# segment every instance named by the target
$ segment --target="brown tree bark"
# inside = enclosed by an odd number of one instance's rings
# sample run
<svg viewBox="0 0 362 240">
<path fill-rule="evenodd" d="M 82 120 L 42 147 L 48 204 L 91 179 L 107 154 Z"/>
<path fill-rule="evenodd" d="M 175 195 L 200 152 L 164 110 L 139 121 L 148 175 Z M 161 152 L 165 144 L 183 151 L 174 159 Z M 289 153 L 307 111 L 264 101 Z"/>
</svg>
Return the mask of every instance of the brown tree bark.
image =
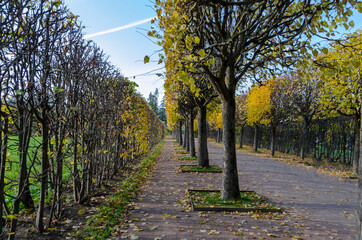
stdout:
<svg viewBox="0 0 362 240">
<path fill-rule="evenodd" d="M 217 140 L 216 141 L 217 143 L 221 143 L 222 141 L 222 130 L 219 128 L 218 127 L 217 134 Z"/>
<path fill-rule="evenodd" d="M 42 114 L 43 118 L 42 125 L 42 150 L 41 171 L 41 180 L 40 178 L 41 185 L 40 194 L 39 205 L 35 223 L 36 227 L 39 232 L 43 232 L 44 230 L 44 220 L 43 222 L 45 204 L 46 192 L 48 180 L 49 161 L 48 156 L 48 152 L 49 130 L 48 123 L 47 112 L 43 106 Z"/>
<path fill-rule="evenodd" d="M 362 109 L 361 107 L 360 116 L 360 123 L 359 134 L 360 138 L 359 153 L 359 157 L 358 176 L 358 189 L 359 193 L 358 210 L 358 214 L 357 218 L 358 224 L 358 233 L 357 238 L 358 240 L 362 240 L 362 162 L 361 164 L 362 158 Z M 360 103 L 362 103 L 362 96 L 361 99 Z"/>
<path fill-rule="evenodd" d="M 309 129 L 312 124 L 312 122 L 311 118 L 307 116 L 303 116 L 303 123 L 302 130 L 301 141 L 300 146 L 301 144 L 300 152 L 300 156 L 303 160 L 305 157 L 305 153 L 307 140 L 308 140 L 309 133 Z"/>
<path fill-rule="evenodd" d="M 190 149 L 189 133 L 189 126 L 187 121 L 186 119 L 185 126 L 184 141 L 184 146 L 183 146 L 186 151 L 189 151 Z"/>
<path fill-rule="evenodd" d="M 255 153 L 258 149 L 259 139 L 259 125 L 255 125 L 254 128 L 254 137 L 253 150 Z"/>
<path fill-rule="evenodd" d="M 355 136 L 354 150 L 353 159 L 353 173 L 356 174 L 358 173 L 360 157 L 360 139 L 361 141 L 360 132 L 361 128 L 360 123 L 362 122 L 360 119 L 356 118 L 355 119 L 355 129 L 356 127 Z"/>
<path fill-rule="evenodd" d="M 0 129 L 0 133 L 3 137 L 0 141 L 0 147 L 2 154 L 0 154 L 0 229 L 3 229 L 5 226 L 5 222 L 3 218 L 3 204 L 5 200 L 4 197 L 4 189 L 5 185 L 4 181 L 5 177 L 5 169 L 6 159 L 8 144 L 8 117 L 4 115 L 4 120 L 2 121 L 0 118 L 0 122 L 3 122 L 1 125 L 3 125 L 2 129 Z M 0 236 L 2 235 L 2 231 L 1 230 Z M 0 110 L 1 108 L 1 101 L 0 103 Z"/>
<path fill-rule="evenodd" d="M 29 180 L 27 164 L 27 157 L 32 125 L 32 118 L 23 112 L 19 121 L 20 122 L 19 141 L 19 145 L 18 149 L 19 153 L 19 157 L 20 173 L 18 185 L 18 192 L 17 196 L 18 196 L 15 200 L 13 204 L 13 210 L 12 214 L 16 216 L 19 212 L 20 202 L 21 201 L 25 204 L 23 205 L 30 207 L 34 207 L 33 200 L 30 193 L 29 184 Z M 18 219 L 12 219 L 11 222 L 10 232 L 16 232 L 17 225 Z M 9 239 L 15 239 L 15 234 L 9 235 Z"/>
<path fill-rule="evenodd" d="M 206 115 L 206 106 L 200 106 L 198 110 L 198 166 L 203 167 L 209 167 L 209 159 L 207 141 L 207 136 Z"/>
<path fill-rule="evenodd" d="M 59 220 L 62 214 L 63 204 L 63 198 L 62 200 L 63 192 L 63 186 L 62 188 L 63 182 L 63 141 L 65 136 L 64 135 L 64 129 L 63 127 L 60 131 L 59 143 L 59 147 L 57 151 L 56 160 L 57 169 L 56 172 L 56 177 L 55 182 L 57 199 L 56 216 Z"/>
<path fill-rule="evenodd" d="M 183 122 L 179 121 L 178 130 L 179 143 L 182 147 L 183 144 L 182 131 L 182 123 Z"/>
<path fill-rule="evenodd" d="M 77 202 L 77 204 L 80 200 L 80 181 L 78 167 L 78 157 L 77 159 L 78 151 L 78 144 L 77 129 L 78 131 L 77 123 L 76 119 L 74 119 L 73 124 L 73 150 L 74 148 L 73 156 L 73 173 L 72 171 L 73 179 L 73 194 L 75 202 Z"/>
<path fill-rule="evenodd" d="M 244 128 L 243 126 L 240 130 L 239 146 L 239 148 L 243 148 L 243 138 Z"/>
<path fill-rule="evenodd" d="M 194 125 L 193 109 L 191 109 L 189 115 L 189 147 L 190 155 L 191 157 L 195 157 L 196 156 L 195 147 L 194 127 L 193 125 Z"/>
<path fill-rule="evenodd" d="M 270 153 L 271 157 L 274 157 L 275 153 L 275 138 L 276 130 L 276 126 L 272 125 L 271 128 L 271 140 Z"/>
<path fill-rule="evenodd" d="M 34 208 L 34 202 L 30 191 L 29 184 L 29 177 L 27 164 L 28 154 L 29 145 L 32 132 L 32 125 L 33 121 L 32 118 L 31 113 L 25 113 L 24 111 L 20 111 L 22 116 L 20 120 L 20 126 L 19 139 L 19 150 L 20 168 L 19 197 L 22 203 L 28 208 Z"/>
<path fill-rule="evenodd" d="M 222 195 L 222 199 L 236 199 L 240 198 L 239 185 L 238 178 L 237 165 L 235 143 L 235 92 L 232 88 L 228 98 L 222 98 L 222 107 L 223 129 L 223 168 L 222 185 L 222 189 L 221 193 Z"/>
</svg>

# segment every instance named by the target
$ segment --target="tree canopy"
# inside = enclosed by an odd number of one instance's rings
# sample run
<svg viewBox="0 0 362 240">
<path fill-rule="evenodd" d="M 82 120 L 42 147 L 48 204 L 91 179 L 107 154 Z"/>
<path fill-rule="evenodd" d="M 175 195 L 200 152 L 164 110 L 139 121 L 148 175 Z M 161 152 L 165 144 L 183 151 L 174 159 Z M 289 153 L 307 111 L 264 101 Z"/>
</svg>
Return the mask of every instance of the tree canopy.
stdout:
<svg viewBox="0 0 362 240">
<path fill-rule="evenodd" d="M 189 74 L 199 69 L 207 74 L 209 81 L 222 100 L 223 132 L 223 142 L 224 146 L 223 159 L 224 165 L 223 172 L 222 199 L 234 199 L 239 197 L 239 191 L 235 150 L 235 93 L 237 84 L 240 80 L 245 81 L 247 77 L 254 76 L 261 77 L 267 73 L 272 72 L 280 66 L 290 66 L 294 64 L 294 55 L 298 52 L 306 52 L 313 35 L 321 32 L 332 31 L 337 25 L 336 21 L 347 22 L 352 12 L 347 6 L 355 6 L 355 1 L 344 1 L 342 5 L 338 0 L 326 0 L 318 2 L 314 2 L 303 0 L 295 1 L 273 0 L 239 2 L 235 0 L 215 1 L 174 0 L 157 1 L 155 5 L 159 27 L 163 30 L 163 35 L 151 30 L 150 35 L 159 39 L 159 44 L 163 47 L 165 54 L 160 57 L 160 61 L 164 61 L 168 74 L 173 74 L 182 81 L 188 83 L 192 92 L 197 96 L 200 91 L 194 83 L 198 80 Z"/>
</svg>

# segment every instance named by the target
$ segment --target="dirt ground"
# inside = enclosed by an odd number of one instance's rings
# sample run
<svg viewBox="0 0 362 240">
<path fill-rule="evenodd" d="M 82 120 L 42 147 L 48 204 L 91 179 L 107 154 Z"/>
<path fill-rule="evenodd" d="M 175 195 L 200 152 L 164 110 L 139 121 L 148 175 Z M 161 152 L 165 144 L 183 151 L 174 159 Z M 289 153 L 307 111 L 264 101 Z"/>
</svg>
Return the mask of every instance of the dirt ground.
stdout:
<svg viewBox="0 0 362 240">
<path fill-rule="evenodd" d="M 53 220 L 50 228 L 46 230 L 43 234 L 39 234 L 34 227 L 36 213 L 35 211 L 24 215 L 19 218 L 18 228 L 16 232 L 16 239 L 39 239 L 46 240 L 50 239 L 54 240 L 59 239 L 76 239 L 75 235 L 76 232 L 84 227 L 88 218 L 90 218 L 97 214 L 98 208 L 108 201 L 108 197 L 114 194 L 119 188 L 119 186 L 127 172 L 133 171 L 131 166 L 120 170 L 116 176 L 105 184 L 103 189 L 99 189 L 89 201 L 83 204 L 74 203 L 71 189 L 67 189 L 67 197 L 64 203 L 64 211 L 61 220 Z M 47 206 L 44 219 L 49 219 L 50 207 Z M 48 224 L 47 220 L 44 224 Z"/>
</svg>

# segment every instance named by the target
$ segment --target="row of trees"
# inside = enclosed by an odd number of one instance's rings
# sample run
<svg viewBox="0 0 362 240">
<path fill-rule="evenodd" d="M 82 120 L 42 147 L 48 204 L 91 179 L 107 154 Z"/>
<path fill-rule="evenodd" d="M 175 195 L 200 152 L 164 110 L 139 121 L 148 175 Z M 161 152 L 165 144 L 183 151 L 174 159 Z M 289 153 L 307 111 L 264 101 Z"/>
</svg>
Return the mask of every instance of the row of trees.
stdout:
<svg viewBox="0 0 362 240">
<path fill-rule="evenodd" d="M 353 170 L 356 174 L 359 158 L 358 152 L 360 144 L 359 140 L 360 110 L 358 96 L 359 89 L 351 89 L 349 84 L 339 85 L 347 87 L 351 90 L 342 101 L 351 101 L 345 109 L 341 109 L 339 113 L 323 100 L 322 96 L 326 97 L 325 81 L 320 79 L 304 80 L 295 73 L 290 73 L 254 86 L 245 94 L 237 95 L 236 100 L 237 109 L 236 114 L 236 124 L 240 134 L 239 146 L 241 149 L 244 143 L 254 145 L 254 152 L 261 145 L 270 149 L 270 155 L 273 156 L 276 148 L 280 151 L 296 154 L 303 158 L 306 154 L 318 160 L 325 159 L 332 161 L 338 161 L 354 166 Z M 218 131 L 214 136 L 219 140 L 219 133 L 222 128 L 222 119 L 214 117 L 209 120 L 210 130 Z M 221 113 L 217 110 L 210 114 L 217 117 Z M 341 111 L 352 113 L 348 116 Z"/>
<path fill-rule="evenodd" d="M 165 123 L 165 126 L 167 126 L 167 121 L 165 104 L 165 100 L 163 99 L 162 99 L 160 104 L 158 103 L 159 95 L 159 91 L 157 87 L 154 92 L 155 93 L 150 92 L 147 100 L 152 109 L 159 118 L 159 119 Z"/>
<path fill-rule="evenodd" d="M 359 160 L 360 138 L 359 138 L 361 106 L 360 98 L 361 92 L 361 79 L 359 71 L 361 64 L 362 43 L 361 32 L 357 31 L 356 33 L 348 35 L 346 40 L 333 44 L 322 53 L 318 55 L 313 64 L 309 64 L 307 68 L 301 69 L 298 74 L 297 72 L 286 73 L 278 77 L 264 82 L 260 85 L 256 85 L 251 88 L 247 95 L 240 97 L 246 100 L 238 102 L 241 110 L 239 114 L 241 132 L 246 123 L 255 127 L 254 141 L 254 151 L 257 151 L 258 141 L 258 129 L 261 124 L 269 125 L 271 130 L 271 137 L 270 142 L 271 156 L 274 156 L 275 140 L 275 134 L 277 127 L 281 124 L 285 125 L 300 122 L 299 155 L 304 158 L 307 145 L 313 149 L 309 149 L 309 153 L 319 146 L 324 136 L 317 136 L 312 143 L 310 136 L 310 130 L 315 122 L 319 121 L 322 124 L 323 119 L 343 117 L 352 119 L 353 124 L 352 131 L 354 134 L 353 172 L 357 173 Z M 328 131 L 321 131 L 321 133 L 328 134 L 332 131 L 337 131 L 337 129 L 331 129 Z M 331 124 L 329 128 L 336 128 L 336 124 Z M 346 143 L 339 150 L 347 148 Z"/>
<path fill-rule="evenodd" d="M 222 125 L 223 131 L 223 172 L 221 192 L 222 199 L 236 199 L 240 197 L 235 148 L 236 127 L 235 123 L 237 107 L 236 102 L 237 87 L 242 86 L 243 82 L 252 79 L 259 84 L 270 76 L 281 76 L 285 68 L 300 69 L 302 64 L 298 61 L 305 59 L 311 62 L 318 57 L 318 45 L 313 44 L 313 36 L 318 35 L 326 39 L 335 35 L 334 30 L 342 25 L 347 29 L 354 26 L 353 22 L 347 20 L 354 12 L 350 9 L 356 8 L 362 12 L 362 5 L 354 1 L 336 1 L 332 0 L 314 1 L 300 0 L 296 1 L 272 0 L 250 1 L 225 0 L 211 1 L 180 0 L 156 0 L 157 17 L 153 22 L 157 22 L 162 33 L 152 30 L 149 35 L 158 39 L 158 44 L 163 47 L 165 54 L 160 56 L 159 62 L 164 62 L 167 71 L 165 84 L 166 94 L 166 104 L 169 126 L 178 128 L 178 138 L 181 143 L 181 130 L 182 122 L 189 122 L 188 126 L 192 129 L 193 125 L 194 113 L 197 108 L 202 117 L 202 108 L 205 104 L 199 105 L 194 98 L 203 98 L 209 104 L 209 98 L 203 96 L 204 89 L 211 90 L 218 95 L 221 102 Z M 311 109 L 300 108 L 300 113 L 307 124 L 304 129 L 308 128 L 313 119 L 309 118 Z M 200 120 L 198 128 L 199 145 L 205 144 L 202 127 L 204 122 Z M 304 71 L 305 79 L 315 79 L 308 76 L 310 71 Z M 340 70 L 332 74 L 337 79 Z M 309 81 L 310 87 L 313 88 L 314 81 Z M 192 145 L 192 130 L 189 137 Z M 340 69 L 345 74 L 349 70 Z M 361 82 L 354 81 L 359 87 Z M 201 149 L 198 154 L 204 154 Z M 327 49 L 321 51 L 326 54 Z"/>
<path fill-rule="evenodd" d="M 159 43 L 164 49 L 165 55 L 160 57 L 160 62 L 164 61 L 167 70 L 165 88 L 170 90 L 169 102 L 183 100 L 178 106 L 184 107 L 188 104 L 188 120 L 191 126 L 193 118 L 192 109 L 200 108 L 196 103 L 189 100 L 188 94 L 197 98 L 202 96 L 203 86 L 210 88 L 220 97 L 223 127 L 223 172 L 222 199 L 232 199 L 239 198 L 239 187 L 236 164 L 235 137 L 236 87 L 248 79 L 253 78 L 259 81 L 265 78 L 270 72 L 275 74 L 282 66 L 294 66 L 297 55 L 308 54 L 312 36 L 318 33 L 332 34 L 338 23 L 348 23 L 348 18 L 353 13 L 348 6 L 355 6 L 355 1 L 346 1 L 342 4 L 338 1 L 325 1 L 319 2 L 301 1 L 249 1 L 243 2 L 231 0 L 219 1 L 166 0 L 156 2 L 158 25 L 164 34 L 159 34 L 155 29 L 148 34 L 159 39 Z M 175 115 L 176 104 L 165 104 L 171 115 Z M 202 130 L 198 136 L 202 140 Z M 208 98 L 204 98 L 207 104 Z M 176 115 L 170 118 L 180 117 Z"/>
<path fill-rule="evenodd" d="M 1 129 L 0 150 L 0 229 L 5 229 L 10 239 L 14 239 L 20 211 L 24 208 L 37 208 L 35 227 L 41 232 L 50 227 L 54 218 L 61 219 L 64 206 L 65 194 L 73 191 L 73 201 L 79 203 L 87 203 L 93 194 L 123 166 L 146 153 L 159 142 L 165 132 L 164 124 L 159 120 L 146 101 L 136 92 L 134 83 L 124 78 L 116 67 L 110 64 L 104 53 L 92 42 L 84 40 L 82 29 L 76 17 L 59 1 L 3 0 L 0 4 L 1 29 L 0 38 L 0 99 L 1 112 L 0 125 Z M 50 207 L 50 211 L 45 211 L 47 203 Z"/>
</svg>

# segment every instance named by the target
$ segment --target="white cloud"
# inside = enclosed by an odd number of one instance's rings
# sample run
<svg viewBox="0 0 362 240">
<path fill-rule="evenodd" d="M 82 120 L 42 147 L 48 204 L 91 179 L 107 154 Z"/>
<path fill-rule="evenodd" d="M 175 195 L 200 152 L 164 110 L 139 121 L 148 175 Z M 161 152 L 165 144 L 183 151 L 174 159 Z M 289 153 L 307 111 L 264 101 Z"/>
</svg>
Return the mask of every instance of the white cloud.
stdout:
<svg viewBox="0 0 362 240">
<path fill-rule="evenodd" d="M 93 37 L 107 34 L 122 30 L 134 27 L 151 21 L 153 18 L 154 17 L 150 18 L 139 21 L 132 23 L 119 27 L 103 31 L 91 34 L 88 34 L 84 36 L 85 39 Z"/>
</svg>

